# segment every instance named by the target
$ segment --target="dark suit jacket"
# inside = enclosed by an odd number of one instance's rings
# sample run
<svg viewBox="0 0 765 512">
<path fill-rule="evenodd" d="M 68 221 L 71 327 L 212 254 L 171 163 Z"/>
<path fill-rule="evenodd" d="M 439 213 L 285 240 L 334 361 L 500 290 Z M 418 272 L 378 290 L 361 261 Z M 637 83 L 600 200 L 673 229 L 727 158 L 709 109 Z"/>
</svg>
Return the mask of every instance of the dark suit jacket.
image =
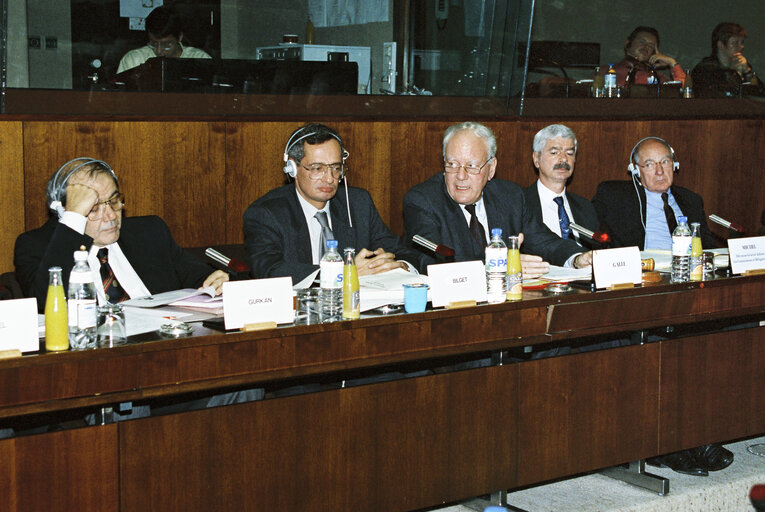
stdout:
<svg viewBox="0 0 765 512">
<path fill-rule="evenodd" d="M 461 208 L 448 194 L 442 172 L 411 188 L 404 197 L 403 210 L 407 241 L 417 233 L 434 243 L 446 245 L 455 250 L 455 261 L 484 260 L 484 249 L 474 241 Z M 541 218 L 528 207 L 522 190 L 517 184 L 499 179 L 493 179 L 487 183 L 483 191 L 483 197 L 489 225 L 487 229 L 502 228 L 503 237 L 525 233 L 521 252 L 540 255 L 544 260 L 556 265 L 563 265 L 569 257 L 583 250 L 572 240 L 563 240 L 554 234 L 542 223 Z M 437 262 L 434 256 L 426 255 L 423 265 Z"/>
<path fill-rule="evenodd" d="M 200 286 L 208 275 L 214 271 L 212 267 L 196 259 L 177 245 L 172 238 L 169 229 L 162 219 L 156 216 L 123 218 L 118 243 L 133 268 L 152 294 L 184 288 L 195 288 Z M 80 234 L 52 217 L 42 227 L 23 233 L 16 240 L 14 260 L 16 276 L 26 296 L 37 298 L 39 311 L 43 312 L 48 286 L 48 267 L 61 266 L 65 290 L 68 285 L 69 275 L 73 266 L 73 252 L 83 245 L 89 249 L 94 241 L 89 236 Z"/>
<path fill-rule="evenodd" d="M 595 231 L 599 230 L 599 222 L 597 214 L 591 202 L 590 201 L 567 190 L 566 196 L 574 218 L 573 222 L 590 230 Z M 530 186 L 524 189 L 525 198 L 528 206 L 540 219 L 544 223 L 541 207 L 541 203 L 538 191 L 538 185 L 536 181 Z M 581 244 L 589 249 L 594 247 L 584 237 L 580 237 Z"/>
<path fill-rule="evenodd" d="M 641 221 L 645 222 L 646 214 L 646 194 L 643 186 L 637 185 L 637 194 L 632 181 L 607 181 L 600 184 L 592 201 L 601 223 L 601 228 L 611 236 L 613 247 L 639 246 L 640 250 L 644 250 L 645 230 Z M 708 228 L 702 200 L 700 196 L 685 188 L 673 185 L 670 190 L 681 210 L 688 218 L 688 222 L 700 222 L 702 245 L 706 248 L 711 248 L 719 245 L 712 235 Z"/>
<path fill-rule="evenodd" d="M 251 267 L 251 275 L 256 278 L 291 276 L 295 285 L 319 267 L 312 263 L 313 256 L 308 226 L 293 184 L 288 184 L 269 192 L 252 203 L 245 211 L 243 221 L 247 260 Z M 417 252 L 405 247 L 399 238 L 391 232 L 382 220 L 368 192 L 360 188 L 348 187 L 353 228 L 349 223 L 345 190 L 341 188 L 330 202 L 330 214 L 333 234 L 338 241 L 339 251 L 352 246 L 357 252 L 364 248 L 374 250 L 380 247 L 395 254 L 397 259 L 407 261 L 418 268 L 420 256 Z"/>
</svg>

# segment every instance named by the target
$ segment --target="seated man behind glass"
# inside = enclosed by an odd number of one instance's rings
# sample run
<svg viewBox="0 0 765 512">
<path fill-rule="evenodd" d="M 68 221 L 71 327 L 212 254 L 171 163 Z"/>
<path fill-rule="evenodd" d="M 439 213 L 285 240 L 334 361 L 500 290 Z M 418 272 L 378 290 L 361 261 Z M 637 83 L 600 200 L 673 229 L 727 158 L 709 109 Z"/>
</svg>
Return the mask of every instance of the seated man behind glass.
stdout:
<svg viewBox="0 0 765 512">
<path fill-rule="evenodd" d="M 203 58 L 208 59 L 212 57 L 202 50 L 189 46 L 184 47 L 182 43 L 184 36 L 179 16 L 165 7 L 158 7 L 151 12 L 145 21 L 147 34 L 149 40 L 146 46 L 129 51 L 121 58 L 117 72 L 120 73 L 126 70 L 139 66 L 151 58 L 156 57 L 183 58 Z"/>
<path fill-rule="evenodd" d="M 656 68 L 669 68 L 671 74 L 671 80 L 684 82 L 686 74 L 674 58 L 659 52 L 659 32 L 653 27 L 639 26 L 632 31 L 625 42 L 624 50 L 625 58 L 613 66 L 617 76 L 617 85 L 622 86 L 629 84 L 634 85 L 643 85 L 655 83 L 664 83 L 670 80 L 664 73 L 659 72 Z M 609 70 L 601 68 L 604 73 Z"/>
</svg>

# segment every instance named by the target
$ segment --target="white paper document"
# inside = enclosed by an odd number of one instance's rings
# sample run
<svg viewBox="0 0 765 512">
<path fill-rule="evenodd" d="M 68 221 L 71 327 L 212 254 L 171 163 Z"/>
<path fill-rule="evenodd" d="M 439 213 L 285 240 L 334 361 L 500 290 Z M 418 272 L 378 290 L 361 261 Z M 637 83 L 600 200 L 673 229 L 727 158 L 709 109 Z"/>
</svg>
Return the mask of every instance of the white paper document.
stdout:
<svg viewBox="0 0 765 512">
<path fill-rule="evenodd" d="M 378 274 L 359 277 L 360 291 L 360 310 L 363 312 L 383 306 L 393 304 L 403 304 L 404 300 L 404 295 L 403 284 L 410 284 L 421 283 L 428 284 L 428 276 L 417 274 L 399 268 L 390 271 Z"/>
<path fill-rule="evenodd" d="M 134 298 L 120 303 L 124 306 L 147 308 L 152 308 L 167 305 L 193 297 L 202 295 L 206 295 L 211 298 L 215 298 L 215 289 L 211 287 L 200 289 L 195 289 L 191 288 L 175 290 L 151 295 L 143 297 Z"/>
</svg>

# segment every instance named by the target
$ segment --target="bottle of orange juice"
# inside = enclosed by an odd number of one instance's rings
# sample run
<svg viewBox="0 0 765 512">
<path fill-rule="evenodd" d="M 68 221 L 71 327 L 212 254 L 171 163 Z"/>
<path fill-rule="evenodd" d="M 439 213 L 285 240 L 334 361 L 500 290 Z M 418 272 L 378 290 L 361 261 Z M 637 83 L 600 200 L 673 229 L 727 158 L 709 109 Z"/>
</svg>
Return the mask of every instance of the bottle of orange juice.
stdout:
<svg viewBox="0 0 765 512">
<path fill-rule="evenodd" d="M 349 320 L 360 319 L 360 289 L 357 268 L 355 264 L 355 250 L 352 248 L 344 248 L 344 255 L 343 282 L 343 319 Z"/>
<path fill-rule="evenodd" d="M 703 250 L 700 235 L 700 223 L 694 223 L 691 223 L 692 239 L 690 265 L 690 281 L 701 281 L 703 276 L 703 271 L 702 256 Z"/>
<path fill-rule="evenodd" d="M 63 286 L 62 273 L 61 267 L 51 267 L 49 270 L 49 285 L 47 293 L 45 309 L 45 325 L 46 329 L 45 346 L 47 351 L 61 351 L 69 349 L 68 328 L 68 318 L 66 298 Z"/>
<path fill-rule="evenodd" d="M 519 248 L 519 236 L 508 236 L 507 278 L 506 295 L 508 301 L 517 301 L 522 299 L 522 271 Z"/>
</svg>

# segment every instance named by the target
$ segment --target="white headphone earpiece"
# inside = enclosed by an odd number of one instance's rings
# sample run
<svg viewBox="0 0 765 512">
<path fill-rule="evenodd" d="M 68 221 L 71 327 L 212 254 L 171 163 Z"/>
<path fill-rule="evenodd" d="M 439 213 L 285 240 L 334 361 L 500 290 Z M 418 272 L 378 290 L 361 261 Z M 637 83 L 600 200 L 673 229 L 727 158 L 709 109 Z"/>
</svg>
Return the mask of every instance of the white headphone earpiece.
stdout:
<svg viewBox="0 0 765 512">
<path fill-rule="evenodd" d="M 644 138 L 637 142 L 630 153 L 629 162 L 627 169 L 630 174 L 635 177 L 640 178 L 640 173 L 638 165 L 634 163 L 635 152 L 642 142 L 652 139 L 657 140 L 666 145 L 670 152 L 670 155 L 673 161 L 673 172 L 679 172 L 679 163 L 676 158 L 675 151 L 671 145 L 663 139 L 659 137 L 650 136 Z"/>
</svg>

